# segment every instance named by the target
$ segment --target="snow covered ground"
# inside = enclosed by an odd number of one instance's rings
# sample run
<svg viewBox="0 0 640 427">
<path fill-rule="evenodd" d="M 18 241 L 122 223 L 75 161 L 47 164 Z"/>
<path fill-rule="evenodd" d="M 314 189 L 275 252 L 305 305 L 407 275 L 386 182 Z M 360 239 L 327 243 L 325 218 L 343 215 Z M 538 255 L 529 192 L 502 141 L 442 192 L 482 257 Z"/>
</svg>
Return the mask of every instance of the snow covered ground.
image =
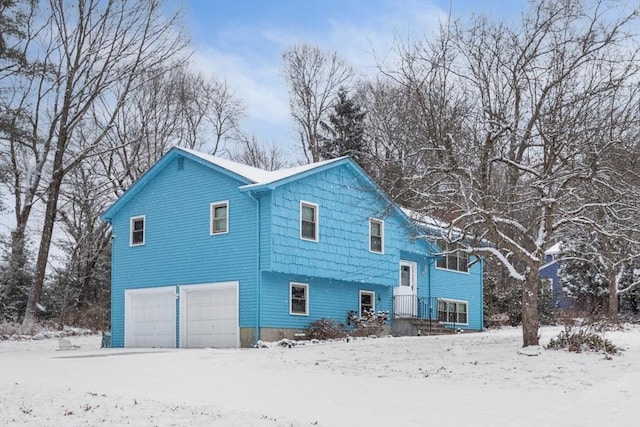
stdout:
<svg viewBox="0 0 640 427">
<path fill-rule="evenodd" d="M 522 355 L 520 328 L 443 336 L 364 339 L 297 346 L 230 350 L 100 349 L 100 336 L 70 337 L 72 344 L 81 346 L 79 350 L 57 351 L 57 339 L 0 342 L 0 422 L 2 426 L 315 426 L 579 426 L 634 426 L 640 418 L 640 326 L 628 326 L 625 331 L 606 332 L 604 336 L 626 350 L 608 360 L 603 354 L 589 353 L 578 354 L 540 348 L 538 356 Z M 542 328 L 541 343 L 546 344 L 561 328 Z"/>
</svg>

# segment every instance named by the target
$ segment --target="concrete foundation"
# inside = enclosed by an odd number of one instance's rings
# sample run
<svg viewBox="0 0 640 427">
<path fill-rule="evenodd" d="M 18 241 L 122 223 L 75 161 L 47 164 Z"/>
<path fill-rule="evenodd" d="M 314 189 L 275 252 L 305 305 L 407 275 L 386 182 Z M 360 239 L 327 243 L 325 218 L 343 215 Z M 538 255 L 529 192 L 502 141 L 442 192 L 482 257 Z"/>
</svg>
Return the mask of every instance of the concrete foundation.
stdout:
<svg viewBox="0 0 640 427">
<path fill-rule="evenodd" d="M 240 328 L 240 346 L 243 348 L 248 348 L 253 347 L 254 343 L 255 332 L 255 328 Z"/>
<path fill-rule="evenodd" d="M 260 338 L 262 341 L 271 342 L 278 341 L 284 339 L 305 339 L 305 332 L 303 329 L 283 328 L 262 328 L 260 331 Z"/>
</svg>

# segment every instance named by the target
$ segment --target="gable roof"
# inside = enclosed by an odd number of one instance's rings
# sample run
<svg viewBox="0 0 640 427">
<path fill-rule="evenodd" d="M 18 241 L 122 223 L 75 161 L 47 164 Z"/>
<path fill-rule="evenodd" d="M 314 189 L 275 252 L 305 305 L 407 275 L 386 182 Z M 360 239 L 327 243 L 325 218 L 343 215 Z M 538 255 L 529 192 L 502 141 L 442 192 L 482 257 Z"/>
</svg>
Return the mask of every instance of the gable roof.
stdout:
<svg viewBox="0 0 640 427">
<path fill-rule="evenodd" d="M 295 167 L 282 169 L 275 171 L 269 171 L 242 164 L 187 148 L 174 146 L 123 193 L 100 217 L 103 221 L 110 221 L 117 211 L 136 194 L 172 160 L 178 156 L 186 157 L 200 164 L 215 170 L 240 181 L 240 189 L 251 190 L 261 187 L 272 188 L 283 183 L 309 175 L 344 162 L 356 163 L 347 157 L 343 157 Z"/>
<path fill-rule="evenodd" d="M 187 148 L 174 146 L 147 171 L 126 190 L 99 218 L 104 221 L 110 221 L 119 210 L 152 179 L 159 173 L 175 158 L 179 156 L 188 158 L 202 165 L 213 169 L 239 181 L 239 190 L 249 192 L 271 190 L 285 184 L 334 167 L 345 166 L 349 167 L 373 189 L 390 207 L 410 229 L 416 229 L 417 223 L 387 195 L 373 179 L 350 157 L 346 156 L 305 165 L 273 171 L 269 171 L 242 164 Z M 423 240 L 430 249 L 434 243 Z"/>
<path fill-rule="evenodd" d="M 290 168 L 286 168 L 273 171 L 269 171 L 238 163 L 225 159 L 196 151 L 191 149 L 180 147 L 173 147 L 176 149 L 185 152 L 243 177 L 252 182 L 248 187 L 270 185 L 278 181 L 300 175 L 306 172 L 313 171 L 326 165 L 335 163 L 348 157 L 342 157 Z"/>
<path fill-rule="evenodd" d="M 557 255 L 561 253 L 562 251 L 562 243 L 560 242 L 558 242 L 556 243 L 550 247 L 545 251 L 545 255 Z"/>
<path fill-rule="evenodd" d="M 199 159 L 203 160 L 207 163 L 217 166 L 228 171 L 232 172 L 236 175 L 240 176 L 251 182 L 259 182 L 266 179 L 269 172 L 255 167 L 238 163 L 212 155 L 200 152 L 195 150 L 182 147 L 174 147 L 166 154 L 168 155 L 172 150 L 181 151 Z"/>
</svg>

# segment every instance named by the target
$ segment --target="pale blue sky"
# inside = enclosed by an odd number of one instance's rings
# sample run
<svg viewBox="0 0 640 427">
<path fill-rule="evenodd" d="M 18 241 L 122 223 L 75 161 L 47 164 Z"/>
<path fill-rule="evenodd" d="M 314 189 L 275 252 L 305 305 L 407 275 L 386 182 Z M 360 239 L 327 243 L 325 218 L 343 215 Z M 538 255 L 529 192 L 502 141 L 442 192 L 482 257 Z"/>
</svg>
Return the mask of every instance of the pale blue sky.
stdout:
<svg viewBox="0 0 640 427">
<path fill-rule="evenodd" d="M 226 79 L 239 97 L 248 105 L 247 117 L 243 124 L 245 131 L 268 143 L 275 142 L 280 146 L 297 149 L 294 130 L 289 113 L 287 89 L 282 74 L 282 53 L 294 43 L 308 43 L 336 52 L 360 72 L 371 75 L 375 73 L 376 65 L 387 59 L 395 38 L 421 37 L 435 29 L 439 21 L 447 18 L 450 8 L 454 15 L 463 17 L 483 13 L 497 18 L 516 19 L 526 5 L 525 0 L 272 0 L 183 0 L 186 23 L 195 46 L 194 63 L 197 69 Z"/>
</svg>

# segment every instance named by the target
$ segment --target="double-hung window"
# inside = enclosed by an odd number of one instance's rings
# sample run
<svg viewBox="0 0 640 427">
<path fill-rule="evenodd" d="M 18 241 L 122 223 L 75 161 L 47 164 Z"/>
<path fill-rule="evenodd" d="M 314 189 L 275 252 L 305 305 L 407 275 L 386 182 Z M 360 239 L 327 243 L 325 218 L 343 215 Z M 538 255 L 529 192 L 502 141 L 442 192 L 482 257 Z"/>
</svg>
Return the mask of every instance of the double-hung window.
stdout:
<svg viewBox="0 0 640 427">
<path fill-rule="evenodd" d="M 210 235 L 220 234 L 228 233 L 228 221 L 229 205 L 227 201 L 222 202 L 217 202 L 210 205 L 211 212 L 210 229 Z"/>
<path fill-rule="evenodd" d="M 130 246 L 139 246 L 145 244 L 145 216 L 138 216 L 130 218 Z"/>
<path fill-rule="evenodd" d="M 467 302 L 463 301 L 446 300 L 440 299 L 438 302 L 438 321 L 443 323 L 468 324 L 468 306 Z"/>
<path fill-rule="evenodd" d="M 360 298 L 359 311 L 361 317 L 365 316 L 368 312 L 372 314 L 375 313 L 375 293 L 371 291 L 362 291 L 362 289 L 359 293 Z"/>
<path fill-rule="evenodd" d="M 290 314 L 295 315 L 308 315 L 309 313 L 308 309 L 309 305 L 308 290 L 308 284 L 296 283 L 290 283 Z"/>
<path fill-rule="evenodd" d="M 439 268 L 463 272 L 468 272 L 469 257 L 467 253 L 461 250 L 460 251 L 460 246 L 453 244 L 446 244 L 444 247 L 445 254 L 438 258 L 437 263 L 437 267 Z"/>
<path fill-rule="evenodd" d="M 300 235 L 301 239 L 314 241 L 318 241 L 318 205 L 311 203 L 302 201 L 300 204 Z"/>
<path fill-rule="evenodd" d="M 384 223 L 382 220 L 374 219 L 373 218 L 369 220 L 369 237 L 370 245 L 369 249 L 371 252 L 382 253 L 384 252 Z"/>
</svg>

